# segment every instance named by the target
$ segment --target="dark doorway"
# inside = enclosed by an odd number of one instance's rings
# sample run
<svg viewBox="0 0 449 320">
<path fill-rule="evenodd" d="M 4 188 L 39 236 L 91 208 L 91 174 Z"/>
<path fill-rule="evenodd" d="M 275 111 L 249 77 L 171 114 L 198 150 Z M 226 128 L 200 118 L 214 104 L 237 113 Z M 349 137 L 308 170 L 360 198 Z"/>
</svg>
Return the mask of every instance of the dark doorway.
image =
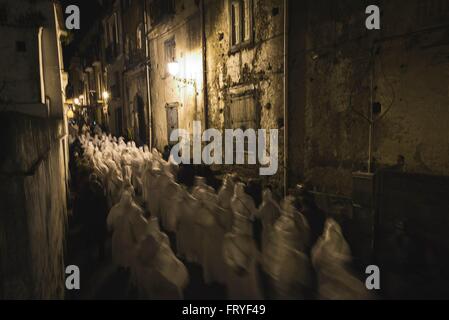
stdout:
<svg viewBox="0 0 449 320">
<path fill-rule="evenodd" d="M 173 130 L 178 129 L 178 103 L 169 103 L 167 104 L 166 105 L 167 125 L 167 138 L 170 145 L 170 136 Z"/>
<path fill-rule="evenodd" d="M 115 121 L 116 127 L 115 125 L 116 131 L 116 136 L 122 136 L 122 110 L 121 108 L 117 108 L 115 111 Z"/>
<path fill-rule="evenodd" d="M 138 137 L 136 137 L 137 142 L 141 145 L 145 144 L 147 143 L 146 128 L 145 112 L 143 99 L 138 95 L 136 95 L 135 102 L 137 112 L 138 122 Z"/>
</svg>

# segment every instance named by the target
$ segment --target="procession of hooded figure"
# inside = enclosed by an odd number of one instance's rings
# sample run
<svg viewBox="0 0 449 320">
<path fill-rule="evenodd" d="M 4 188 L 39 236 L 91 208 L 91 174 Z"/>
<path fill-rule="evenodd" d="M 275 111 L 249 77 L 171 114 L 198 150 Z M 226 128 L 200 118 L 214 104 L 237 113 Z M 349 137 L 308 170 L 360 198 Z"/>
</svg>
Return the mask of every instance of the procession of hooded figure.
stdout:
<svg viewBox="0 0 449 320">
<path fill-rule="evenodd" d="M 235 174 L 224 175 L 222 184 L 216 189 L 209 184 L 206 177 L 196 176 L 191 187 L 178 181 L 178 173 L 183 169 L 170 158 L 166 161 L 156 149 L 150 150 L 147 146 L 139 147 L 133 142 L 103 134 L 91 136 L 88 131 L 71 140 L 78 139 L 83 151 L 82 157 L 104 186 L 104 192 L 109 208 L 106 224 L 111 237 L 111 260 L 117 268 L 128 271 L 130 284 L 136 289 L 141 299 L 182 299 L 191 279 L 186 264 L 196 264 L 202 268 L 202 280 L 206 285 L 217 284 L 224 286 L 228 299 L 363 299 L 369 297 L 360 279 L 356 277 L 350 267 L 351 253 L 340 226 L 336 220 L 329 218 L 325 221 L 323 230 L 318 231 L 323 235 L 312 244 L 311 228 L 307 220 L 296 205 L 294 197 L 277 198 L 270 187 L 266 187 L 260 194 L 261 203 L 257 203 L 254 197 L 246 191 L 246 184 Z M 261 228 L 260 240 L 255 236 L 255 222 L 260 222 Z"/>
</svg>

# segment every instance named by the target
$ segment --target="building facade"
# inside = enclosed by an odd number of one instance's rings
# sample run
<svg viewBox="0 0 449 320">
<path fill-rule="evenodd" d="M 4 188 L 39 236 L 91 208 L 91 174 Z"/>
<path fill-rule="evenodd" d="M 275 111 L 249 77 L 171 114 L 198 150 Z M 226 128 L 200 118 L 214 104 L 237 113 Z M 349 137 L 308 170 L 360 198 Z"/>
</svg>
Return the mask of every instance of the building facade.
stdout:
<svg viewBox="0 0 449 320">
<path fill-rule="evenodd" d="M 1 151 L 0 162 L 0 295 L 1 299 L 46 299 L 63 298 L 65 289 L 64 250 L 64 240 L 67 217 L 67 175 L 68 169 L 67 148 L 67 128 L 65 100 L 64 94 L 67 78 L 62 61 L 61 38 L 65 35 L 62 11 L 55 1 L 18 2 L 13 0 L 0 2 L 0 35 L 2 39 L 2 47 L 0 63 L 0 147 Z"/>
<path fill-rule="evenodd" d="M 149 144 L 150 134 L 150 107 L 148 98 L 147 57 L 145 31 L 145 19 L 146 5 L 144 1 L 125 1 L 123 8 L 124 61 L 124 107 L 127 119 L 126 124 L 130 137 L 139 145 Z"/>
<path fill-rule="evenodd" d="M 124 87 L 123 83 L 124 63 L 124 45 L 122 17 L 123 5 L 124 1 L 120 0 L 116 0 L 107 5 L 104 10 L 105 14 L 102 19 L 103 33 L 104 59 L 104 63 L 107 92 L 109 93 L 108 109 L 109 119 L 109 125 L 111 132 L 118 136 L 129 136 L 124 125 L 127 120 L 126 114 L 124 112 Z"/>
<path fill-rule="evenodd" d="M 70 80 L 70 98 L 71 105 L 77 115 L 83 118 L 89 118 L 101 125 L 108 131 L 110 128 L 109 116 L 110 112 L 108 107 L 110 96 L 107 85 L 105 67 L 105 53 L 103 43 L 103 36 L 101 24 L 98 22 L 92 26 L 78 46 L 75 56 L 71 59 L 69 68 Z"/>
</svg>

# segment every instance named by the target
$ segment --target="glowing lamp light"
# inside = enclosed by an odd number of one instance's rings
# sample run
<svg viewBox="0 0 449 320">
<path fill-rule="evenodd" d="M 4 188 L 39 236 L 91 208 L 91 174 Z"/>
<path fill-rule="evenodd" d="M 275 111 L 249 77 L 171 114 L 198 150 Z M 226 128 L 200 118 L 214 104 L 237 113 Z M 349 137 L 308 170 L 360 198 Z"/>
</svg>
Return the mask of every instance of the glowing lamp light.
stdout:
<svg viewBox="0 0 449 320">
<path fill-rule="evenodd" d="M 169 62 L 167 66 L 169 74 L 175 77 L 176 76 L 178 75 L 179 71 L 179 63 L 177 62 Z"/>
<path fill-rule="evenodd" d="M 75 98 L 74 100 L 74 104 L 76 105 L 80 105 L 80 99 L 79 98 Z"/>
<path fill-rule="evenodd" d="M 107 101 L 108 100 L 110 96 L 109 92 L 105 91 L 102 93 L 103 100 Z"/>
</svg>

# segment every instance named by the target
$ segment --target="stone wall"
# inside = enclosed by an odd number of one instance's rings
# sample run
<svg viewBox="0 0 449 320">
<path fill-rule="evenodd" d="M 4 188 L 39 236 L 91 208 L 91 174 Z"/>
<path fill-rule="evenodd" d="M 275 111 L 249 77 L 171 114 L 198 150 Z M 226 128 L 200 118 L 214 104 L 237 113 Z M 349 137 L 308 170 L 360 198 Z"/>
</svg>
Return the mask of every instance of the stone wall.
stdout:
<svg viewBox="0 0 449 320">
<path fill-rule="evenodd" d="M 208 97 L 208 126 L 220 129 L 231 129 L 236 127 L 231 118 L 233 104 L 235 99 L 255 99 L 247 104 L 243 104 L 242 116 L 250 125 L 245 125 L 246 130 L 254 124 L 256 129 L 279 129 L 279 169 L 277 175 L 267 178 L 266 182 L 271 183 L 280 193 L 283 185 L 283 146 L 284 104 L 283 98 L 284 78 L 284 9 L 282 0 L 253 0 L 253 24 L 254 40 L 250 45 L 236 52 L 231 52 L 230 39 L 230 20 L 227 0 L 219 1 L 206 1 L 206 16 L 205 20 L 207 44 L 207 75 Z M 257 168 L 249 168 L 234 166 L 231 168 L 245 176 L 258 176 Z M 253 102 L 255 107 L 250 107 Z"/>
<path fill-rule="evenodd" d="M 192 0 L 185 0 L 176 2 L 176 14 L 168 17 L 163 21 L 153 26 L 150 35 L 151 85 L 151 98 L 153 121 L 154 146 L 161 150 L 168 144 L 167 115 L 166 104 L 177 104 L 178 122 L 178 128 L 193 132 L 193 120 L 204 121 L 203 76 L 201 38 L 201 17 L 198 5 Z M 175 43 L 174 58 L 179 65 L 179 72 L 175 79 L 167 72 L 166 44 L 169 40 Z"/>
<path fill-rule="evenodd" d="M 435 4 L 445 5 L 440 1 L 409 1 L 406 6 L 399 2 L 385 1 L 374 1 L 381 7 L 381 31 L 368 31 L 365 27 L 365 9 L 367 4 L 363 2 L 319 0 L 295 2 L 289 16 L 305 16 L 300 11 L 307 11 L 306 25 L 291 19 L 301 32 L 298 36 L 292 34 L 289 38 L 289 53 L 304 57 L 304 64 L 296 63 L 296 75 L 289 74 L 298 82 L 290 82 L 290 101 L 298 101 L 299 108 L 289 107 L 289 117 L 299 125 L 290 127 L 290 136 L 298 137 L 298 147 L 290 149 L 290 159 L 296 159 L 298 168 L 303 168 L 303 172 L 294 172 L 295 167 L 291 166 L 292 176 L 307 180 L 322 191 L 347 195 L 352 193 L 352 171 L 366 171 L 368 159 L 369 125 L 362 115 L 368 116 L 371 93 L 375 102 L 381 103 L 381 113 L 375 116 L 373 143 L 373 156 L 376 169 L 395 165 L 399 155 L 405 158 L 404 172 L 449 175 L 449 145 L 448 124 L 449 120 L 448 67 L 449 42 L 447 38 L 449 28 L 438 26 L 439 17 L 449 16 L 449 9 L 444 6 L 437 10 Z M 371 91 L 371 74 L 373 74 L 373 83 Z"/>
<path fill-rule="evenodd" d="M 64 144 L 61 139 L 64 134 L 64 126 L 62 121 L 33 118 L 16 114 L 2 113 L 0 120 L 0 176 L 0 297 L 5 299 L 47 299 L 64 297 L 64 264 L 63 257 L 65 228 L 67 215 L 66 202 L 66 186 L 64 150 Z"/>
</svg>

